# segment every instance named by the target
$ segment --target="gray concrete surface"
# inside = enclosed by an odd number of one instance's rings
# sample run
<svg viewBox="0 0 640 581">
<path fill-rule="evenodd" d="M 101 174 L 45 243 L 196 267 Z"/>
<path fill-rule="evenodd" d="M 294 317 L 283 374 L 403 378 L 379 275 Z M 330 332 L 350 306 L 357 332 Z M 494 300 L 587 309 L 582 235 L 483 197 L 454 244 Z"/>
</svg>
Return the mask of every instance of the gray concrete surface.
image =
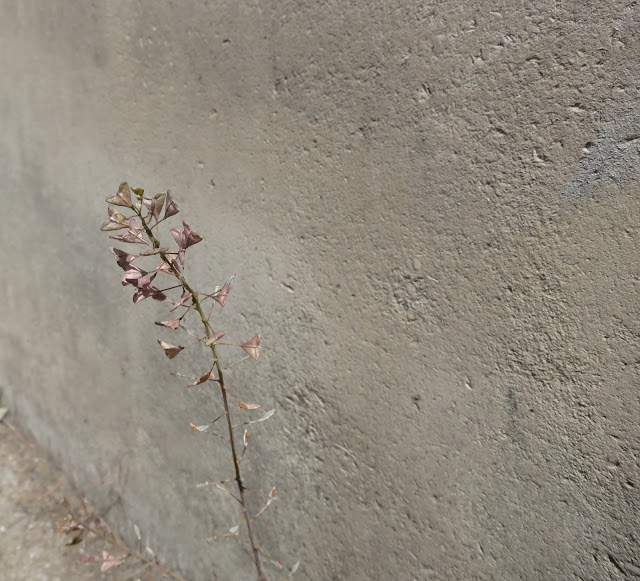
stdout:
<svg viewBox="0 0 640 581">
<path fill-rule="evenodd" d="M 194 270 L 207 286 L 239 274 L 222 322 L 240 339 L 260 330 L 265 347 L 260 363 L 235 367 L 232 380 L 242 394 L 254 391 L 278 413 L 256 436 L 248 477 L 267 488 L 276 483 L 280 497 L 258 531 L 266 550 L 290 564 L 302 558 L 299 578 L 314 580 L 619 580 L 639 577 L 640 436 L 638 295 L 639 9 L 634 2 L 339 2 L 332 1 L 16 2 L 0 1 L 2 233 L 1 387 L 16 420 L 87 483 L 126 456 L 131 468 L 121 504 L 108 516 L 125 529 L 137 521 L 165 561 L 192 579 L 253 579 L 250 565 L 237 547 L 202 540 L 232 521 L 232 506 L 194 484 L 231 469 L 222 449 L 187 429 L 212 403 L 206 390 L 186 392 L 171 372 L 189 372 L 189 360 L 168 362 L 155 344 L 157 305 L 132 305 L 98 226 L 106 216 L 103 199 L 124 178 L 151 191 L 174 190 L 184 215 L 206 240 L 193 250 Z"/>
</svg>

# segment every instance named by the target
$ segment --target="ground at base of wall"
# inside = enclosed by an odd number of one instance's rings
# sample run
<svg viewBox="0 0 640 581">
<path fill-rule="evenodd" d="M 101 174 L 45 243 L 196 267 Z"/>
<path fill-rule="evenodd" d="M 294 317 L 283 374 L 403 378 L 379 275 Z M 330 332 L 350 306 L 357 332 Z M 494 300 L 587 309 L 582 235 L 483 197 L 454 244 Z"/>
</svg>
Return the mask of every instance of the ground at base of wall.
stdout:
<svg viewBox="0 0 640 581">
<path fill-rule="evenodd" d="M 64 535 L 63 530 L 68 523 L 68 512 L 61 503 L 63 498 L 76 499 L 80 497 L 62 471 L 52 464 L 37 446 L 5 419 L 0 422 L 0 581 L 91 581 L 95 580 L 114 581 L 154 581 L 162 577 L 145 568 L 141 562 L 130 559 L 121 565 L 101 574 L 102 550 L 108 548 L 104 542 L 94 537 L 72 546 L 65 545 L 72 538 Z M 98 553 L 99 557 L 93 562 L 85 563 L 80 559 Z"/>
</svg>

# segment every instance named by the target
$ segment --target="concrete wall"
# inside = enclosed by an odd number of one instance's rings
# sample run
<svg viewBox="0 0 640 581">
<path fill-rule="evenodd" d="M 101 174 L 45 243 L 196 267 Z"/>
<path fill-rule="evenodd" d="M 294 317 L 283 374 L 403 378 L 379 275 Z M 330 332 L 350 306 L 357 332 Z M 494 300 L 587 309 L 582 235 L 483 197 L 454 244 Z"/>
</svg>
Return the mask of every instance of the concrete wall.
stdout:
<svg viewBox="0 0 640 581">
<path fill-rule="evenodd" d="M 208 544 L 203 537 L 233 524 L 233 508 L 217 493 L 193 485 L 231 471 L 224 447 L 187 429 L 211 418 L 217 400 L 205 389 L 187 391 L 171 372 L 190 373 L 189 358 L 168 361 L 156 345 L 158 304 L 133 305 L 98 225 L 107 217 L 103 199 L 124 179 L 155 192 L 172 188 L 187 219 L 206 239 L 192 251 L 193 266 L 205 286 L 239 274 L 222 322 L 241 340 L 260 330 L 266 347 L 259 364 L 235 367 L 232 380 L 238 391 L 277 409 L 275 419 L 255 431 L 248 478 L 266 488 L 276 483 L 280 497 L 258 531 L 265 549 L 291 564 L 302 558 L 299 579 L 354 580 L 629 579 L 640 574 L 638 238 L 640 181 L 639 10 L 635 3 L 562 1 L 458 2 L 284 0 L 49 2 L 0 0 L 2 283 L 0 384 L 14 417 L 74 471 L 131 541 L 135 522 L 163 561 L 192 579 L 254 579 L 250 563 L 233 543 Z M 119 466 L 128 466 L 119 497 L 112 482 Z"/>
</svg>

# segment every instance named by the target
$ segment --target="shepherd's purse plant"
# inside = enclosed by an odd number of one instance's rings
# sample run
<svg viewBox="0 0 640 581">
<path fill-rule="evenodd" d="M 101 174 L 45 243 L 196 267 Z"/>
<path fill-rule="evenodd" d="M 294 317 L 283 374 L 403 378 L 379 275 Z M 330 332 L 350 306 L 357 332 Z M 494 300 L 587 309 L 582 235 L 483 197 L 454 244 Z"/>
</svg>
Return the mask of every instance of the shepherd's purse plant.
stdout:
<svg viewBox="0 0 640 581">
<path fill-rule="evenodd" d="M 160 243 L 160 225 L 177 214 L 179 209 L 170 191 L 150 197 L 145 195 L 143 189 L 131 187 L 124 181 L 116 193 L 106 198 L 108 205 L 108 220 L 100 226 L 103 231 L 123 231 L 109 237 L 134 248 L 131 252 L 114 247 L 110 249 L 124 273 L 120 283 L 134 288 L 133 302 L 138 303 L 148 298 L 167 303 L 171 318 L 154 323 L 174 333 L 181 331 L 189 337 L 189 342 L 183 346 L 178 339 L 167 341 L 158 338 L 158 343 L 168 358 L 173 359 L 185 349 L 201 343 L 207 350 L 210 358 L 206 370 L 200 370 L 186 387 L 215 386 L 219 394 L 221 405 L 213 420 L 203 425 L 189 424 L 192 430 L 213 435 L 226 443 L 233 465 L 233 474 L 228 478 L 205 482 L 197 486 L 215 486 L 234 498 L 239 505 L 239 518 L 227 531 L 210 535 L 211 540 L 229 537 L 244 539 L 246 543 L 245 549 L 254 564 L 258 581 L 266 581 L 263 561 L 267 561 L 282 569 L 281 563 L 266 555 L 257 542 L 254 531 L 254 524 L 276 497 L 275 487 L 264 493 L 247 486 L 242 473 L 243 461 L 249 444 L 250 426 L 268 420 L 274 413 L 273 409 L 257 417 L 235 419 L 236 415 L 249 413 L 260 408 L 261 404 L 242 401 L 227 384 L 226 371 L 231 367 L 249 358 L 258 360 L 260 350 L 260 335 L 256 334 L 240 344 L 222 341 L 228 333 L 211 323 L 216 308 L 224 308 L 232 287 L 233 276 L 209 292 L 202 292 L 195 289 L 187 278 L 185 265 L 187 250 L 201 241 L 202 237 L 183 220 L 181 229 L 170 228 L 173 249 Z M 226 364 L 221 355 L 221 347 L 238 349 L 242 356 Z M 255 512 L 250 511 L 248 499 L 250 495 L 262 499 L 262 507 Z M 189 326 L 193 320 L 199 328 L 199 333 Z M 287 574 L 292 575 L 298 568 L 297 562 Z M 151 267 L 144 264 L 151 261 Z"/>
</svg>

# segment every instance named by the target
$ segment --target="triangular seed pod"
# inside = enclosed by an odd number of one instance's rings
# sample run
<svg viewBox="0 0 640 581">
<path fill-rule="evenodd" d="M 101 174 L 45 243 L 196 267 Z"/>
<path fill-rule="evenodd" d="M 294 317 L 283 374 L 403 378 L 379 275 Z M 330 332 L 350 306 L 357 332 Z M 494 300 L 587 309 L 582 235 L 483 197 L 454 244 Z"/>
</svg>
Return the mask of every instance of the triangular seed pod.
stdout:
<svg viewBox="0 0 640 581">
<path fill-rule="evenodd" d="M 171 359 L 177 356 L 185 347 L 170 344 L 161 340 L 157 340 L 160 345 L 164 350 L 167 357 Z"/>
<path fill-rule="evenodd" d="M 258 361 L 259 355 L 260 335 L 256 333 L 256 335 L 246 342 L 240 345 L 246 353 L 254 359 Z"/>
</svg>

